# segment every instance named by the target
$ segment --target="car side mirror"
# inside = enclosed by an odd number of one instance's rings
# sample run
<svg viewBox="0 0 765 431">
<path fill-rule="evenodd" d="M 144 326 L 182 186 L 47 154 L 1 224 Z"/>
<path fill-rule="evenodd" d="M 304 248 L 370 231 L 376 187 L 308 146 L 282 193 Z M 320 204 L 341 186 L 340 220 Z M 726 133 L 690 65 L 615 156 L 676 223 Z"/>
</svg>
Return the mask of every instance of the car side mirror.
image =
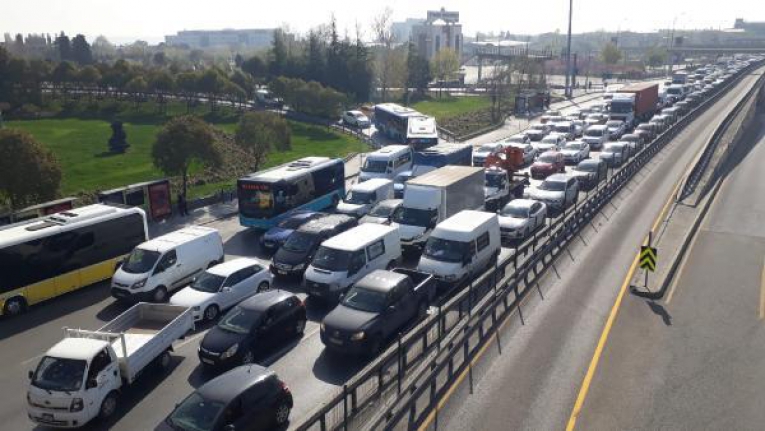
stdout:
<svg viewBox="0 0 765 431">
<path fill-rule="evenodd" d="M 224 286 L 223 288 L 222 286 L 221 292 L 226 293 L 226 292 L 230 292 L 232 289 L 232 287 L 230 286 Z"/>
<path fill-rule="evenodd" d="M 94 378 L 90 379 L 89 378 L 86 384 L 86 389 L 90 389 L 95 388 L 98 386 L 98 383 L 96 379 Z"/>
</svg>

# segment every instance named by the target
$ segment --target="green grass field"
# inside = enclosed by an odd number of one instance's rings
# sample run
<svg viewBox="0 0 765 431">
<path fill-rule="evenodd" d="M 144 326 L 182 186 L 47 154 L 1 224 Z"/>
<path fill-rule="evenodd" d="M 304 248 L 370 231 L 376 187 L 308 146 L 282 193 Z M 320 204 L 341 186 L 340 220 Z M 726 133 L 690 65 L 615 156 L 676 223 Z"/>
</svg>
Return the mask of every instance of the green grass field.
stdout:
<svg viewBox="0 0 765 431">
<path fill-rule="evenodd" d="M 431 99 L 415 103 L 412 106 L 415 110 L 434 117 L 439 121 L 447 118 L 488 108 L 492 105 L 489 98 L 485 96 L 476 96 L 454 97 L 445 95 L 441 98 L 434 97 Z"/>
<path fill-rule="evenodd" d="M 166 118 L 158 118 L 147 106 L 142 111 L 122 113 L 118 117 L 125 121 L 124 126 L 131 147 L 125 155 L 109 155 L 107 141 L 111 135 L 110 122 L 103 120 L 93 119 L 61 118 L 15 121 L 6 121 L 6 127 L 24 129 L 50 148 L 58 158 L 63 170 L 61 194 L 67 196 L 82 192 L 93 192 L 163 177 L 162 173 L 155 168 L 151 160 L 151 148 L 156 135 Z M 266 166 L 272 166 L 309 155 L 339 157 L 364 149 L 364 144 L 355 138 L 330 131 L 323 127 L 291 122 L 293 138 L 291 151 L 271 154 Z M 190 190 L 191 197 L 200 196 L 234 185 L 235 177 L 227 181 L 207 184 Z M 215 126 L 230 132 L 235 129 L 234 119 L 229 116 Z M 205 112 L 202 107 L 198 112 Z"/>
</svg>

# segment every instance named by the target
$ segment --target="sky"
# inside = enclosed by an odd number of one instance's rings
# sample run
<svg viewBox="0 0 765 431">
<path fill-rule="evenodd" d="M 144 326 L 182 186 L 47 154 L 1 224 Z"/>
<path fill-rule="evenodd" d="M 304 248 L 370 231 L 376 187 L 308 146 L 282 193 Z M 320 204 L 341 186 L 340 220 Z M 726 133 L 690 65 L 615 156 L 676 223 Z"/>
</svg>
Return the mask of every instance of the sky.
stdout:
<svg viewBox="0 0 765 431">
<path fill-rule="evenodd" d="M 369 38 L 372 19 L 389 6 L 396 21 L 408 18 L 424 18 L 428 9 L 459 10 L 464 34 L 473 35 L 478 31 L 507 31 L 518 34 L 534 34 L 559 30 L 564 33 L 567 28 L 568 0 L 436 0 L 393 0 L 371 1 L 344 0 L 114 0 L 0 0 L 0 33 L 56 33 L 62 31 L 72 35 L 83 32 L 90 40 L 101 34 L 115 42 L 124 43 L 137 38 L 158 44 L 164 36 L 182 30 L 234 28 L 271 28 L 287 25 L 290 29 L 301 32 L 328 22 L 333 12 L 341 28 L 353 34 L 358 24 Z M 677 28 L 731 28 L 737 16 L 752 21 L 765 21 L 765 7 L 762 0 L 727 0 L 723 3 L 706 0 L 642 0 L 638 2 L 624 2 L 600 0 L 574 0 L 574 18 L 573 29 L 575 33 L 600 30 L 643 31 L 671 28 L 674 19 Z"/>
</svg>

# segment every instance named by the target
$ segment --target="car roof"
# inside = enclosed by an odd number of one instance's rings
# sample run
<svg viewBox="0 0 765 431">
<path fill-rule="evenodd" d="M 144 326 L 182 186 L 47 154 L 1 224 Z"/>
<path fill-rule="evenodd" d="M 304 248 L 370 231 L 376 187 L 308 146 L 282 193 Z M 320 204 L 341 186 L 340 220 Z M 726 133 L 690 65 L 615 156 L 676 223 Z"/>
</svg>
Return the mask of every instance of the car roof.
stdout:
<svg viewBox="0 0 765 431">
<path fill-rule="evenodd" d="M 261 311 L 265 311 L 275 304 L 280 303 L 291 297 L 296 296 L 290 292 L 279 290 L 271 290 L 264 292 L 258 293 L 239 303 L 238 306 L 246 310 Z"/>
<path fill-rule="evenodd" d="M 338 250 L 355 251 L 365 246 L 371 242 L 381 239 L 390 233 L 398 230 L 397 227 L 375 224 L 369 224 L 365 223 L 351 229 L 326 240 L 322 244 L 322 246 Z"/>
<path fill-rule="evenodd" d="M 339 225 L 355 221 L 354 217 L 342 214 L 329 214 L 312 220 L 298 228 L 297 232 L 310 233 L 319 233 L 324 231 L 333 229 Z"/>
<path fill-rule="evenodd" d="M 388 199 L 386 200 L 381 201 L 375 206 L 380 207 L 397 207 L 403 204 L 403 199 Z"/>
<path fill-rule="evenodd" d="M 533 205 L 538 202 L 538 201 L 531 199 L 515 199 L 511 201 L 504 207 L 507 207 L 529 208 Z"/>
<path fill-rule="evenodd" d="M 558 156 L 556 155 L 562 154 L 558 151 L 546 151 L 541 154 L 540 153 L 540 157 L 547 155 Z"/>
<path fill-rule="evenodd" d="M 97 355 L 101 350 L 105 348 L 108 343 L 106 341 L 88 338 L 68 337 L 58 343 L 48 350 L 46 356 L 88 361 Z"/>
<path fill-rule="evenodd" d="M 589 130 L 604 130 L 608 127 L 605 125 L 594 125 L 590 127 Z"/>
<path fill-rule="evenodd" d="M 381 188 L 392 184 L 392 180 L 384 178 L 374 178 L 369 180 L 354 184 L 349 188 L 353 191 L 367 192 L 371 192 Z"/>
<path fill-rule="evenodd" d="M 218 232 L 216 229 L 202 226 L 188 226 L 181 229 L 153 239 L 142 244 L 138 247 L 144 250 L 151 250 L 163 253 L 176 247 L 179 245 L 187 243 L 195 239 L 211 235 Z"/>
<path fill-rule="evenodd" d="M 554 174 L 549 176 L 543 181 L 558 182 L 565 182 L 569 180 L 569 176 L 568 176 L 564 174 Z"/>
<path fill-rule="evenodd" d="M 577 166 L 596 165 L 606 163 L 602 160 L 598 159 L 585 159 L 580 162 Z"/>
<path fill-rule="evenodd" d="M 262 366 L 254 364 L 237 367 L 207 382 L 195 391 L 206 400 L 216 401 L 227 404 L 248 389 L 272 376 L 275 376 L 275 372 Z"/>
<path fill-rule="evenodd" d="M 438 224 L 434 230 L 432 236 L 438 237 L 439 234 L 445 231 L 454 234 L 458 237 L 472 234 L 477 229 L 486 224 L 491 223 L 492 219 L 496 219 L 496 214 L 481 211 L 469 210 L 464 210 L 455 214 Z"/>
<path fill-rule="evenodd" d="M 398 285 L 408 277 L 403 274 L 395 272 L 383 270 L 375 270 L 357 282 L 356 285 L 365 289 L 381 292 L 388 292 L 394 287 Z"/>
<path fill-rule="evenodd" d="M 214 266 L 206 270 L 206 272 L 216 275 L 226 277 L 240 270 L 254 265 L 267 266 L 267 265 L 260 261 L 252 258 L 236 258 Z"/>
</svg>

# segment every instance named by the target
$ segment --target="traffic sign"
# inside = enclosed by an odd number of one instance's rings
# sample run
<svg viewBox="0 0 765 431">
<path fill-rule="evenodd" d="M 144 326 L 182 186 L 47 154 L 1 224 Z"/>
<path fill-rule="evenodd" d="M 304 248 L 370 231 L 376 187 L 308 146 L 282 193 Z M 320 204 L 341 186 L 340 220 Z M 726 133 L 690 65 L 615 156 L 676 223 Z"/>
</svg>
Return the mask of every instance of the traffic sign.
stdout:
<svg viewBox="0 0 765 431">
<path fill-rule="evenodd" d="M 641 251 L 639 260 L 640 262 L 640 268 L 653 272 L 655 272 L 657 263 L 657 249 L 653 247 L 649 246 L 641 246 Z"/>
</svg>

